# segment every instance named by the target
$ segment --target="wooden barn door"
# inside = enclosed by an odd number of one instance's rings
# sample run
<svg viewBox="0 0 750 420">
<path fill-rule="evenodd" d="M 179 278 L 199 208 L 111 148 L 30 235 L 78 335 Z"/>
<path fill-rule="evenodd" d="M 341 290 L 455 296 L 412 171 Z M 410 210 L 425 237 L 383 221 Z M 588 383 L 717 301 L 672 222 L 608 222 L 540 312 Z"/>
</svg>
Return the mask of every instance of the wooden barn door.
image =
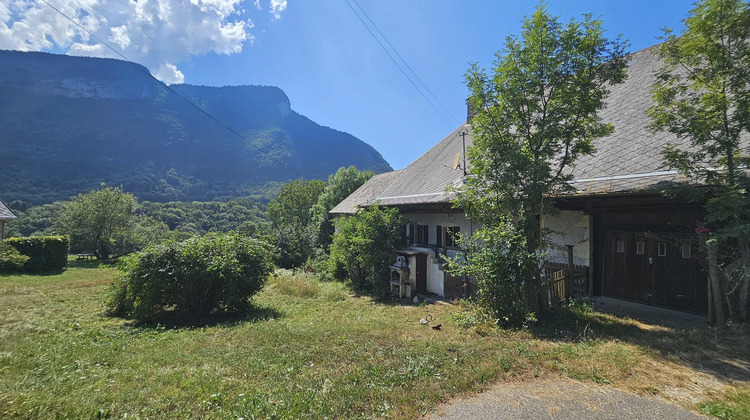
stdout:
<svg viewBox="0 0 750 420">
<path fill-rule="evenodd" d="M 605 254 L 603 294 L 607 296 L 631 300 L 703 314 L 707 311 L 706 282 L 705 271 L 689 235 L 628 231 L 616 231 L 612 230 L 605 233 Z"/>
</svg>

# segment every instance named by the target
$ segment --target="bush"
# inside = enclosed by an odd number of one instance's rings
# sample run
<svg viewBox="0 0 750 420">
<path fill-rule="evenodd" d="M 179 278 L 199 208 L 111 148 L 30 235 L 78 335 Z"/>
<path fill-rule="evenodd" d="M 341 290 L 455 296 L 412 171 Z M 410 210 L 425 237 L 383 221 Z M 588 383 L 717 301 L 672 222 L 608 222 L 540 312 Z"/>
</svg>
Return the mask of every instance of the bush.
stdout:
<svg viewBox="0 0 750 420">
<path fill-rule="evenodd" d="M 361 286 L 370 286 L 379 294 L 385 295 L 389 287 L 389 265 L 393 259 L 393 250 L 403 248 L 406 244 L 405 221 L 396 208 L 382 208 L 375 205 L 367 209 L 358 211 L 355 215 L 347 218 L 342 218 L 337 221 L 337 227 L 330 250 L 329 270 L 333 276 L 338 276 L 343 269 L 356 282 Z"/>
<path fill-rule="evenodd" d="M 140 321 L 152 321 L 170 310 L 191 318 L 203 317 L 214 311 L 242 312 L 250 308 L 249 298 L 261 289 L 273 267 L 272 258 L 274 248 L 265 242 L 240 236 L 236 234 L 217 234 L 191 238 L 182 242 L 170 241 L 148 247 L 144 251 L 124 259 L 118 267 L 120 271 L 119 279 L 113 283 L 106 303 L 111 313 L 131 316 Z"/>
<path fill-rule="evenodd" d="M 41 236 L 37 237 L 17 238 L 9 238 L 4 242 L 15 248 L 20 254 L 30 257 L 23 267 L 23 271 L 30 273 L 52 273 L 61 272 L 67 265 L 67 258 L 69 249 L 70 241 L 68 236 Z"/>
<path fill-rule="evenodd" d="M 29 257 L 21 254 L 13 247 L 6 243 L 0 243 L 0 273 L 4 274 L 17 272 L 21 271 L 24 265 L 29 259 Z"/>
<path fill-rule="evenodd" d="M 525 238 L 514 223 L 506 222 L 495 225 L 487 225 L 475 231 L 471 237 L 461 237 L 458 242 L 463 252 L 458 257 L 446 259 L 446 270 L 455 276 L 466 276 L 475 280 L 478 287 L 478 303 L 481 308 L 497 319 L 499 325 L 506 327 L 522 327 L 533 319 L 533 304 L 534 298 L 533 279 L 537 268 L 536 255 L 528 250 Z"/>
</svg>

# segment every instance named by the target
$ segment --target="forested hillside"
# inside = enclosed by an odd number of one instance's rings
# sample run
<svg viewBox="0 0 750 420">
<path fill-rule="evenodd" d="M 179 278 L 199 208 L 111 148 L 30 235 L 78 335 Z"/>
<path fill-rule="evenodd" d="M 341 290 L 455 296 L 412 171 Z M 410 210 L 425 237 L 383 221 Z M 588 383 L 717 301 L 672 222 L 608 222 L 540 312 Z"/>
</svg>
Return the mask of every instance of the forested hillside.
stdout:
<svg viewBox="0 0 750 420">
<path fill-rule="evenodd" d="M 269 188 L 299 177 L 325 179 L 340 167 L 354 165 L 359 169 L 381 172 L 392 169 L 375 149 L 351 135 L 320 125 L 293 111 L 285 93 L 280 88 L 259 86 L 211 87 L 184 85 L 170 86 L 179 96 L 152 79 L 142 67 L 124 61 L 0 50 L 0 196 L 15 207 L 54 202 L 97 187 L 103 182 L 121 187 L 143 201 L 201 201 L 224 200 L 234 197 L 264 196 Z M 202 108 L 216 120 L 199 111 L 193 104 Z"/>
</svg>

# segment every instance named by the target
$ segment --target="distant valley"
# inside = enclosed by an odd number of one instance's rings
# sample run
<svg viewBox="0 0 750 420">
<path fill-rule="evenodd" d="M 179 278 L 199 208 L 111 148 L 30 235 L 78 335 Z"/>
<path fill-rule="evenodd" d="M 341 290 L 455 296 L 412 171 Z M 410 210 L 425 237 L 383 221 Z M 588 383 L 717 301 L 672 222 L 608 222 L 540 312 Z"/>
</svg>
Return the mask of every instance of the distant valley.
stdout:
<svg viewBox="0 0 750 420">
<path fill-rule="evenodd" d="M 104 184 L 122 187 L 144 201 L 201 201 L 222 200 L 234 197 L 261 197 L 283 182 L 300 177 L 325 179 L 340 167 L 352 165 L 378 173 L 392 169 L 375 149 L 350 134 L 319 125 L 292 110 L 289 99 L 280 88 L 261 86 L 210 87 L 186 85 L 170 85 L 179 96 L 151 78 L 142 67 L 125 61 L 0 50 L 0 198 L 28 206 L 61 200 Z M 201 112 L 194 105 L 204 110 L 216 120 Z"/>
</svg>

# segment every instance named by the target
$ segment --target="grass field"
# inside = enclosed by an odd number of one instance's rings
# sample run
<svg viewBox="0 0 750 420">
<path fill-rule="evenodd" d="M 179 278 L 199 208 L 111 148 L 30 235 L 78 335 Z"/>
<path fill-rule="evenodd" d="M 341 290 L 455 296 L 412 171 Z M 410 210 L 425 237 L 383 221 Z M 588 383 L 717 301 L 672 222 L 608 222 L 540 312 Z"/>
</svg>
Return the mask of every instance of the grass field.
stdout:
<svg viewBox="0 0 750 420">
<path fill-rule="evenodd" d="M 0 418 L 180 417 L 184 418 L 379 417 L 420 417 L 452 397 L 484 389 L 495 381 L 518 381 L 534 377 L 565 377 L 667 398 L 691 409 L 724 418 L 748 418 L 750 403 L 750 332 L 736 327 L 726 331 L 675 331 L 591 312 L 579 304 L 557 311 L 546 321 L 523 331 L 507 331 L 477 323 L 469 307 L 460 304 L 406 305 L 378 303 L 365 296 L 357 296 L 338 283 L 320 283 L 311 276 L 278 273 L 254 299 L 255 311 L 243 319 L 214 318 L 195 325 L 136 326 L 127 320 L 105 316 L 102 305 L 111 273 L 92 264 L 74 264 L 62 274 L 53 276 L 0 276 Z M 418 322 L 429 313 L 443 327 L 437 331 Z"/>
</svg>

